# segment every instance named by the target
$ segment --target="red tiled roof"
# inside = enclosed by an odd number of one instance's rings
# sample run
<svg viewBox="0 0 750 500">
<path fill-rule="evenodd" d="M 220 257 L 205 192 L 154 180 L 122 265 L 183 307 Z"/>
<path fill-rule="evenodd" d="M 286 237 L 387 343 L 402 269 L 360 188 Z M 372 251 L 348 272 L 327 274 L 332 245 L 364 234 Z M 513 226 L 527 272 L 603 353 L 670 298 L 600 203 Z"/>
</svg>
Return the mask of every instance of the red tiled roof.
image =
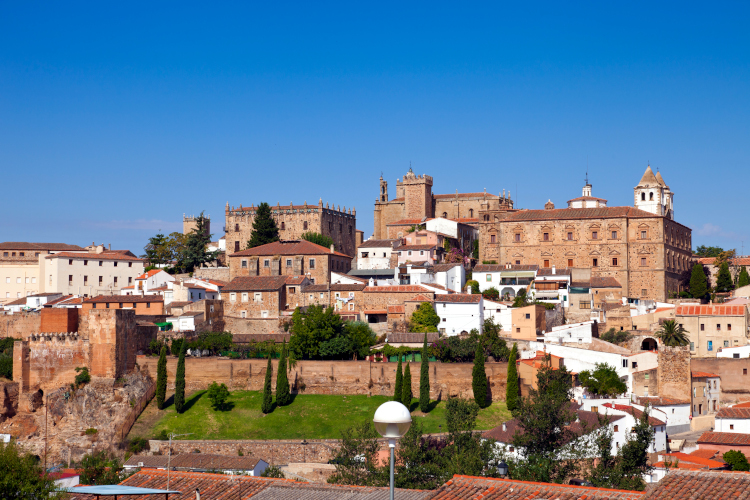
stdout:
<svg viewBox="0 0 750 500">
<path fill-rule="evenodd" d="M 582 196 L 580 197 L 574 198 L 570 200 L 568 200 L 568 204 L 569 203 L 573 201 L 590 201 L 588 200 L 597 201 L 601 201 L 605 202 L 608 200 L 604 199 L 590 196 Z"/>
<path fill-rule="evenodd" d="M 338 291 L 342 291 L 346 292 L 353 291 L 361 291 L 365 289 L 367 285 L 364 283 L 360 283 L 358 284 L 334 284 L 330 285 L 330 290 L 335 292 Z"/>
<path fill-rule="evenodd" d="M 537 271 L 540 267 L 537 265 L 510 265 L 510 266 L 502 264 L 481 264 L 474 267 L 474 272 L 490 272 L 513 271 Z"/>
<path fill-rule="evenodd" d="M 708 431 L 703 433 L 696 443 L 701 444 L 735 445 L 750 446 L 750 434 L 735 433 L 717 432 Z"/>
<path fill-rule="evenodd" d="M 591 288 L 621 288 L 622 286 L 618 280 L 612 277 L 591 277 Z"/>
<path fill-rule="evenodd" d="M 20 242 L 0 242 L 0 250 L 29 250 L 52 251 L 85 251 L 85 249 L 77 245 L 73 245 L 61 243 L 42 243 Z"/>
<path fill-rule="evenodd" d="M 222 290 L 223 292 L 242 291 L 273 291 L 281 289 L 286 284 L 287 276 L 270 276 L 266 277 L 262 276 L 247 276 L 243 277 L 236 277 Z"/>
<path fill-rule="evenodd" d="M 695 371 L 691 371 L 691 377 L 694 378 L 720 378 L 720 375 L 706 372 Z"/>
<path fill-rule="evenodd" d="M 476 218 L 450 218 L 449 220 L 461 223 L 466 224 L 478 223 L 480 219 Z"/>
<path fill-rule="evenodd" d="M 351 259 L 352 257 L 339 252 L 331 252 L 330 249 L 313 243 L 306 240 L 289 240 L 287 241 L 279 241 L 263 245 L 231 254 L 230 257 L 254 256 L 293 255 L 334 255 Z"/>
<path fill-rule="evenodd" d="M 61 302 L 64 302 L 69 300 L 73 298 L 73 295 L 65 295 L 61 297 L 52 301 L 50 301 L 44 304 L 45 307 L 50 307 Z"/>
<path fill-rule="evenodd" d="M 690 404 L 690 400 L 682 400 L 666 397 L 652 396 L 650 397 L 638 397 L 638 404 L 642 404 L 647 403 L 651 406 L 665 406 L 682 405 L 686 405 Z M 640 353 L 638 353 L 632 355 L 634 356 Z"/>
<path fill-rule="evenodd" d="M 388 222 L 387 226 L 413 225 L 422 224 L 427 221 L 433 219 L 429 218 L 425 218 L 423 223 L 423 219 L 403 219 L 389 223 Z"/>
<path fill-rule="evenodd" d="M 732 408 L 750 408 L 750 402 L 742 402 L 744 403 L 739 403 L 732 406 Z"/>
<path fill-rule="evenodd" d="M 121 253 L 115 252 L 89 253 L 91 252 L 82 253 L 70 252 L 59 252 L 59 253 L 47 255 L 44 259 L 65 258 L 80 259 L 94 261 L 102 260 L 113 261 L 135 261 L 142 262 L 142 259 Z"/>
<path fill-rule="evenodd" d="M 443 290 L 449 293 L 450 294 L 456 293 L 456 292 L 436 283 L 421 283 L 421 286 L 432 289 L 436 289 Z"/>
<path fill-rule="evenodd" d="M 614 403 L 606 403 L 601 406 L 619 411 L 622 411 L 630 414 L 639 420 L 644 413 L 639 409 L 629 405 L 622 405 Z M 648 419 L 650 426 L 659 426 L 666 425 L 664 422 L 649 415 Z"/>
<path fill-rule="evenodd" d="M 431 500 L 541 500 L 638 500 L 643 499 L 645 494 L 641 492 L 609 489 L 592 487 L 522 481 L 456 475 L 431 495 Z"/>
<path fill-rule="evenodd" d="M 409 292 L 414 293 L 425 292 L 429 292 L 431 291 L 419 285 L 395 285 L 393 286 L 369 286 L 364 289 L 365 292 L 370 293 L 382 292 L 391 293 L 400 293 Z"/>
<path fill-rule="evenodd" d="M 744 316 L 747 312 L 747 308 L 743 305 L 677 305 L 675 314 L 678 316 Z"/>
<path fill-rule="evenodd" d="M 625 217 L 630 218 L 664 218 L 660 216 L 632 207 L 599 207 L 597 208 L 568 208 L 545 210 L 520 210 L 515 212 L 509 213 L 503 222 L 508 222 L 528 220 L 554 220 L 577 219 L 595 219 Z"/>
<path fill-rule="evenodd" d="M 650 500 L 746 500 L 750 497 L 750 474 L 738 472 L 710 471 L 699 471 L 701 472 L 676 470 L 670 472 L 659 482 L 657 486 L 648 492 L 645 499 Z"/>
<path fill-rule="evenodd" d="M 392 248 L 400 241 L 397 239 L 381 239 L 379 240 L 371 239 L 362 243 L 358 248 Z"/>
<path fill-rule="evenodd" d="M 709 459 L 713 459 L 719 451 L 714 449 L 709 449 L 705 448 L 703 449 L 699 449 L 692 452 L 689 455 L 701 458 Z"/>
<path fill-rule="evenodd" d="M 137 280 L 144 280 L 155 275 L 156 274 L 162 271 L 161 269 L 153 269 L 135 278 Z"/>
<path fill-rule="evenodd" d="M 300 285 L 308 278 L 305 276 L 287 276 L 286 283 L 288 285 Z"/>
<path fill-rule="evenodd" d="M 735 266 L 750 266 L 750 257 L 738 257 L 730 260 L 730 265 Z M 702 258 L 698 258 L 697 262 L 703 265 L 714 265 L 716 259 L 713 257 L 704 257 Z"/>
<path fill-rule="evenodd" d="M 433 299 L 421 294 L 419 294 L 405 301 L 414 302 L 432 302 Z"/>
<path fill-rule="evenodd" d="M 363 313 L 369 315 L 387 315 L 388 311 L 385 309 L 374 309 L 372 310 L 364 310 Z"/>
<path fill-rule="evenodd" d="M 721 408 L 717 414 L 715 418 L 741 419 L 750 419 L 750 408 L 745 408 L 732 407 L 728 408 Z"/>
<path fill-rule="evenodd" d="M 402 305 L 389 305 L 387 308 L 387 313 L 390 314 L 404 314 L 405 312 L 405 307 Z"/>
<path fill-rule="evenodd" d="M 469 193 L 437 194 L 433 195 L 433 198 L 438 199 L 455 199 L 456 197 L 461 198 L 481 198 L 496 199 L 500 196 L 484 192 L 476 192 L 474 193 Z"/>
<path fill-rule="evenodd" d="M 434 302 L 468 303 L 480 303 L 482 296 L 479 294 L 439 294 L 435 296 Z"/>
<path fill-rule="evenodd" d="M 207 280 L 210 284 L 220 287 L 220 288 L 225 286 L 229 283 L 228 282 L 220 280 L 209 280 L 211 279 Z"/>
<path fill-rule="evenodd" d="M 663 455 L 679 460 L 681 463 L 685 462 L 705 467 L 714 468 L 720 468 L 725 466 L 725 463 L 707 458 L 702 457 L 690 454 L 686 454 L 681 452 L 675 452 L 669 453 Z"/>
<path fill-rule="evenodd" d="M 86 298 L 83 303 L 143 303 L 151 302 L 149 303 L 163 302 L 164 298 L 161 296 L 147 295 L 143 296 L 135 295 L 112 295 L 108 296 L 104 295 L 100 295 L 92 298 Z"/>
<path fill-rule="evenodd" d="M 25 297 L 4 304 L 6 306 L 25 305 L 26 305 L 27 301 Z"/>
<path fill-rule="evenodd" d="M 406 245 L 399 247 L 398 246 L 398 251 L 415 251 L 423 250 L 421 251 L 434 249 L 438 246 L 434 244 L 430 245 L 431 244 L 425 244 L 423 245 Z"/>
</svg>

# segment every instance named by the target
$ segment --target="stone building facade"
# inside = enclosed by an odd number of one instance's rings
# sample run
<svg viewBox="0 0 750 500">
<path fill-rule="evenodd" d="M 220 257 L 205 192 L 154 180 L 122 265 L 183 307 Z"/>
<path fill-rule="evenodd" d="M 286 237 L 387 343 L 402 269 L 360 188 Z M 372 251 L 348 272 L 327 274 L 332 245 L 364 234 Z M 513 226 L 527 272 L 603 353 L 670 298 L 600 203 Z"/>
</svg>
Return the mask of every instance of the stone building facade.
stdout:
<svg viewBox="0 0 750 500">
<path fill-rule="evenodd" d="M 197 229 L 198 223 L 198 217 L 194 216 L 187 216 L 183 213 L 183 234 L 187 235 L 191 233 Z M 205 220 L 205 231 L 206 235 L 211 235 L 210 226 L 210 215 L 204 216 Z"/>
<path fill-rule="evenodd" d="M 322 198 L 317 205 L 310 205 L 306 202 L 302 205 L 288 205 L 271 207 L 271 213 L 279 229 L 280 240 L 298 240 L 305 232 L 317 232 L 332 239 L 337 250 L 347 255 L 355 256 L 357 238 L 356 229 L 356 208 L 349 209 L 333 206 L 323 205 Z M 251 237 L 253 224 L 257 208 L 254 205 L 250 207 L 230 207 L 228 202 L 225 208 L 226 224 L 225 228 L 226 252 L 228 257 L 247 248 L 247 243 Z"/>
<path fill-rule="evenodd" d="M 492 202 L 506 204 L 512 209 L 512 203 L 510 196 L 489 194 L 485 191 L 480 193 L 432 194 L 433 178 L 427 175 L 415 175 L 410 167 L 409 171 L 401 181 L 397 180 L 396 196 L 393 200 L 389 198 L 387 181 L 380 177 L 380 192 L 374 208 L 374 239 L 383 239 L 388 238 L 388 225 L 404 220 L 417 221 L 408 224 L 418 223 L 426 218 L 441 217 L 454 220 L 459 219 L 466 223 L 475 223 L 483 205 Z"/>
<path fill-rule="evenodd" d="M 670 293 L 683 290 L 692 265 L 692 230 L 673 220 L 671 208 L 661 215 L 644 210 L 654 208 L 649 205 L 642 207 L 606 207 L 606 199 L 596 208 L 573 208 L 555 209 L 553 203 L 548 203 L 545 210 L 514 210 L 496 207 L 480 211 L 480 260 L 493 260 L 500 264 L 537 265 L 541 268 L 582 268 L 591 270 L 592 277 L 610 277 L 622 284 L 622 296 L 665 301 Z M 639 201 L 653 175 L 649 167 L 635 190 Z"/>
<path fill-rule="evenodd" d="M 238 277 L 232 280 L 223 290 L 225 304 L 224 309 L 226 317 L 245 318 L 278 318 L 286 307 L 287 299 L 287 276 L 251 276 L 247 277 Z"/>
</svg>

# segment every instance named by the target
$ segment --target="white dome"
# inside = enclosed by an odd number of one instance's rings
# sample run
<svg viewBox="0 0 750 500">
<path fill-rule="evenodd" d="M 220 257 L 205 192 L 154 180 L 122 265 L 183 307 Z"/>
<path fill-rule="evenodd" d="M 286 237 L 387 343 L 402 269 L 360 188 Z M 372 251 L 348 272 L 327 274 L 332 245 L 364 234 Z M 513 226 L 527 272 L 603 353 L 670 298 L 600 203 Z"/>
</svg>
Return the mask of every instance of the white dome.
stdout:
<svg viewBox="0 0 750 500">
<path fill-rule="evenodd" d="M 373 419 L 375 427 L 378 433 L 387 438 L 399 438 L 407 432 L 412 422 L 411 416 L 409 411 L 402 403 L 394 401 L 390 401 L 381 405 L 376 411 Z"/>
</svg>

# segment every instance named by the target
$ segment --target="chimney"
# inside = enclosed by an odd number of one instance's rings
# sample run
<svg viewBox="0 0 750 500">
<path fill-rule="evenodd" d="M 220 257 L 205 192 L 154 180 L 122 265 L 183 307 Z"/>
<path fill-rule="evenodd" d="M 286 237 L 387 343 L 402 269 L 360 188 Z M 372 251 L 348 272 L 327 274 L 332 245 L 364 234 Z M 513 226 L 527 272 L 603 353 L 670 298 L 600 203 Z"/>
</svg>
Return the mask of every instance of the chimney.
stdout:
<svg viewBox="0 0 750 500">
<path fill-rule="evenodd" d="M 556 267 L 554 264 L 552 267 L 552 275 L 555 275 L 556 273 Z"/>
<path fill-rule="evenodd" d="M 504 424 L 503 422 L 502 427 L 503 432 L 507 432 L 507 427 L 505 422 Z"/>
<path fill-rule="evenodd" d="M 111 243 L 109 243 L 108 246 L 109 251 L 111 251 Z"/>
<path fill-rule="evenodd" d="M 330 249 L 330 253 L 334 253 L 335 249 L 334 251 L 334 244 L 331 244 Z"/>
<path fill-rule="evenodd" d="M 369 285 L 370 287 L 375 286 L 375 282 L 373 278 L 370 278 L 369 281 Z"/>
</svg>

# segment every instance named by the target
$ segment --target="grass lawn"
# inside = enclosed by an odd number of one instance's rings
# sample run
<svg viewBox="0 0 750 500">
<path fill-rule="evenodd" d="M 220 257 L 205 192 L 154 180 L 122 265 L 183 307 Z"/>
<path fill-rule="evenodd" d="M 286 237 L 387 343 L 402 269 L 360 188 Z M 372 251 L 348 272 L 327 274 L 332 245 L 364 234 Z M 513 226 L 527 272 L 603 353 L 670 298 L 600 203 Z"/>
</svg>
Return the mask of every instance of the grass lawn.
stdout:
<svg viewBox="0 0 750 500">
<path fill-rule="evenodd" d="M 129 435 L 151 438 L 163 430 L 179 434 L 192 433 L 182 439 L 338 439 L 342 430 L 352 425 L 372 418 L 377 407 L 391 398 L 382 396 L 347 395 L 296 395 L 292 404 L 285 407 L 276 407 L 272 413 L 264 416 L 260 410 L 262 393 L 258 391 L 236 391 L 231 393 L 226 410 L 222 411 L 213 410 L 204 391 L 198 391 L 187 397 L 185 413 L 178 415 L 171 404 L 161 412 L 156 408 L 155 401 L 151 402 L 135 424 Z M 432 409 L 426 416 L 418 411 L 418 400 L 414 399 L 412 406 L 412 418 L 422 423 L 426 433 L 445 432 L 445 403 L 432 402 Z M 497 402 L 480 411 L 477 423 L 477 429 L 490 429 L 509 419 L 510 415 L 504 402 Z"/>
</svg>

